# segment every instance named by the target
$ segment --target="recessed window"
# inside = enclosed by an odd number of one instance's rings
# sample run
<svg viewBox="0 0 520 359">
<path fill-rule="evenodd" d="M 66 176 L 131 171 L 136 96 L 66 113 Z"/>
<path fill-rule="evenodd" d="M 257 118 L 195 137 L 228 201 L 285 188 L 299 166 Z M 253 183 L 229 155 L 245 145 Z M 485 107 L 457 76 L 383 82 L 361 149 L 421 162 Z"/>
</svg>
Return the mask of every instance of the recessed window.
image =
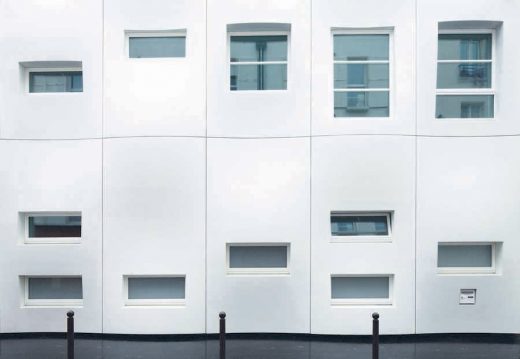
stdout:
<svg viewBox="0 0 520 359">
<path fill-rule="evenodd" d="M 368 212 L 358 213 L 349 212 L 333 211 L 330 216 L 331 228 L 331 235 L 337 239 L 355 240 L 358 239 L 363 241 L 369 239 L 381 240 L 385 241 L 389 240 L 391 229 L 390 221 L 391 217 L 390 213 L 372 213 Z"/>
<path fill-rule="evenodd" d="M 139 32 L 127 32 L 129 56 L 131 58 L 166 58 L 185 57 L 186 49 L 186 35 L 182 32 L 167 32 L 161 33 Z"/>
<path fill-rule="evenodd" d="M 72 213 L 68 214 L 56 213 L 33 213 L 29 214 L 22 214 L 25 221 L 25 241 L 28 243 L 59 243 L 80 242 L 82 231 L 82 217 L 80 213 Z"/>
<path fill-rule="evenodd" d="M 83 75 L 82 71 L 60 71 L 30 70 L 29 73 L 29 93 L 45 93 L 68 92 L 83 92 Z"/>
<path fill-rule="evenodd" d="M 331 298 L 333 304 L 351 304 L 355 305 L 376 304 L 391 304 L 391 279 L 394 277 L 387 275 L 378 276 L 366 275 L 357 275 L 353 276 L 341 275 L 333 275 L 331 278 Z"/>
<path fill-rule="evenodd" d="M 493 33 L 487 32 L 473 32 L 469 33 L 439 33 L 438 39 L 437 83 L 436 118 L 494 118 L 494 95 L 493 84 L 494 80 L 493 67 Z"/>
<path fill-rule="evenodd" d="M 234 91 L 255 90 L 287 90 L 287 82 L 288 35 L 284 34 L 270 35 L 261 34 L 257 35 L 230 35 L 230 90 Z"/>
<path fill-rule="evenodd" d="M 185 276 L 128 276 L 124 278 L 127 290 L 127 305 L 175 305 L 184 304 L 185 296 Z"/>
<path fill-rule="evenodd" d="M 289 251 L 289 246 L 286 244 L 228 244 L 228 271 L 231 273 L 279 273 L 284 274 L 288 273 Z"/>
<path fill-rule="evenodd" d="M 334 117 L 389 117 L 390 113 L 390 33 L 337 33 L 333 35 L 334 45 Z"/>
<path fill-rule="evenodd" d="M 78 276 L 36 276 L 34 277 L 28 276 L 23 278 L 25 286 L 25 305 L 55 306 L 74 305 L 81 305 L 83 297 L 82 278 Z"/>
<path fill-rule="evenodd" d="M 438 243 L 438 249 L 437 266 L 440 273 L 450 274 L 451 273 L 455 274 L 472 273 L 478 274 L 479 273 L 496 273 L 496 243 Z"/>
</svg>

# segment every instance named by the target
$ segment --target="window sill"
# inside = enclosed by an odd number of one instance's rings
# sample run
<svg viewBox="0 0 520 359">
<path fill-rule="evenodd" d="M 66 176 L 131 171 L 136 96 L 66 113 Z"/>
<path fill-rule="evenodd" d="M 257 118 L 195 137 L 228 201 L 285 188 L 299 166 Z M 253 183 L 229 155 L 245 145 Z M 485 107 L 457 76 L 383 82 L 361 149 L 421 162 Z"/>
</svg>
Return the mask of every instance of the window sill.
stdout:
<svg viewBox="0 0 520 359">
<path fill-rule="evenodd" d="M 333 243 L 392 243 L 392 238 L 389 236 L 337 236 L 332 235 L 330 242 Z"/>
<path fill-rule="evenodd" d="M 252 269 L 245 268 L 243 269 L 227 269 L 227 275 L 234 276 L 288 276 L 290 273 L 288 269 L 269 268 L 261 269 L 252 268 Z"/>
<path fill-rule="evenodd" d="M 60 301 L 54 300 L 27 300 L 22 306 L 22 308 L 83 308 L 83 301 L 79 301 L 59 300 Z"/>
<path fill-rule="evenodd" d="M 391 300 L 386 299 L 386 300 L 361 299 L 357 300 L 344 300 L 340 299 L 334 300 L 334 298 L 331 302 L 331 306 L 334 307 L 379 307 L 383 306 L 388 307 L 392 307 L 394 306 Z"/>
<path fill-rule="evenodd" d="M 130 308 L 150 308 L 159 307 L 186 308 L 186 300 L 127 300 L 125 303 L 125 307 Z"/>
<path fill-rule="evenodd" d="M 472 268 L 445 268 L 436 270 L 438 275 L 445 276 L 493 276 L 498 274 L 495 268 L 488 269 Z"/>
<path fill-rule="evenodd" d="M 31 245 L 64 244 L 81 244 L 81 238 L 71 237 L 67 237 L 49 238 L 41 237 L 41 239 L 32 239 L 26 238 L 24 242 L 22 243 L 26 244 Z"/>
</svg>

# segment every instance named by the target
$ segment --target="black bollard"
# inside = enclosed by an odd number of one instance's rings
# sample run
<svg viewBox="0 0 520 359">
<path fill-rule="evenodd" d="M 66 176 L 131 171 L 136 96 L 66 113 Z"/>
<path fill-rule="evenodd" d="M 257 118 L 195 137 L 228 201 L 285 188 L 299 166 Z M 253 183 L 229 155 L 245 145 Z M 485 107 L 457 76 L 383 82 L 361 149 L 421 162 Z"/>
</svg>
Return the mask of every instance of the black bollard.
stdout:
<svg viewBox="0 0 520 359">
<path fill-rule="evenodd" d="M 226 355 L 226 351 L 225 332 L 226 334 L 225 321 L 226 313 L 224 312 L 220 312 L 219 314 L 220 322 L 219 320 L 220 328 L 219 332 L 220 350 L 220 359 L 225 359 Z"/>
<path fill-rule="evenodd" d="M 72 310 L 67 312 L 67 359 L 74 359 L 74 313 Z"/>
<path fill-rule="evenodd" d="M 379 315 L 377 312 L 372 314 L 373 321 L 372 340 L 372 359 L 379 359 Z"/>
</svg>

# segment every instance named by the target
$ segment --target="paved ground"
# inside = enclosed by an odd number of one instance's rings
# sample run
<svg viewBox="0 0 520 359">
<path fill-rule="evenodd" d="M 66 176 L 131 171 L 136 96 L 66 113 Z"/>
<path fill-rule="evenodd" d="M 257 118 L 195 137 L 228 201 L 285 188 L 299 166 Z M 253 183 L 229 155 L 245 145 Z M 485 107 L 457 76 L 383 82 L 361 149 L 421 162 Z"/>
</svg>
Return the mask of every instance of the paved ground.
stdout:
<svg viewBox="0 0 520 359">
<path fill-rule="evenodd" d="M 479 338 L 471 339 L 453 337 L 433 340 L 411 339 L 401 342 L 382 343 L 380 349 L 380 359 L 520 359 L 520 342 L 516 340 L 492 340 Z M 344 342 L 340 341 L 269 339 L 271 340 L 234 339 L 227 341 L 227 359 L 371 359 L 371 345 L 366 342 Z M 218 359 L 218 342 L 214 340 L 180 341 L 142 341 L 87 339 L 76 339 L 76 359 Z M 65 339 L 0 339 L 0 359 L 45 359 L 49 358 L 66 359 Z"/>
</svg>

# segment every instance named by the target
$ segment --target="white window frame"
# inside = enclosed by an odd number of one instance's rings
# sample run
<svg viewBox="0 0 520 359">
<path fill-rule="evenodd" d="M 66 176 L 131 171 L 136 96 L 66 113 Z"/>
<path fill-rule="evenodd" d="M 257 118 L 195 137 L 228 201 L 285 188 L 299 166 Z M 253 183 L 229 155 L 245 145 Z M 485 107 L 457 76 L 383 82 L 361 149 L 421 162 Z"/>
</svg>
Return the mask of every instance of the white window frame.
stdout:
<svg viewBox="0 0 520 359">
<path fill-rule="evenodd" d="M 83 279 L 81 275 L 25 275 L 20 277 L 23 284 L 23 296 L 24 300 L 23 302 L 23 306 L 30 307 L 71 307 L 80 308 L 83 306 L 84 294 Z M 29 278 L 80 278 L 82 283 L 82 299 L 29 299 Z"/>
<path fill-rule="evenodd" d="M 177 61 L 185 59 L 188 57 L 188 48 L 187 29 L 172 29 L 170 30 L 124 30 L 125 38 L 125 55 L 128 60 L 133 61 Z M 149 37 L 185 37 L 185 56 L 181 57 L 154 57 L 134 58 L 130 57 L 130 53 L 129 44 L 130 37 L 134 38 L 136 37 L 140 37 L 144 38 Z"/>
<path fill-rule="evenodd" d="M 469 275 L 473 274 L 476 275 L 497 274 L 497 247 L 499 244 L 499 242 L 437 242 L 437 255 L 436 259 L 437 273 L 443 275 Z M 462 246 L 466 245 L 471 246 L 479 245 L 486 246 L 491 246 L 492 263 L 491 267 L 438 267 L 438 258 L 439 246 L 446 246 L 453 245 Z"/>
<path fill-rule="evenodd" d="M 333 90 L 331 95 L 333 108 L 332 113 L 333 118 L 343 121 L 356 120 L 388 120 L 393 118 L 394 110 L 394 57 L 394 33 L 393 29 L 333 29 L 331 38 L 332 58 L 331 56 L 332 79 L 332 83 L 330 87 Z M 360 61 L 338 60 L 334 59 L 334 35 L 388 35 L 389 47 L 389 55 L 388 60 L 372 60 Z M 336 92 L 389 92 L 389 113 L 388 117 L 335 117 L 334 115 L 335 103 L 334 96 Z M 335 75 L 334 66 L 336 64 L 388 64 L 389 72 L 389 85 L 387 89 L 379 88 L 352 88 L 336 89 L 334 86 L 335 80 L 334 73 Z"/>
<path fill-rule="evenodd" d="M 352 242 L 355 243 L 387 243 L 392 242 L 392 228 L 394 213 L 393 211 L 373 211 L 375 212 L 367 211 L 331 211 L 329 214 L 329 232 L 331 236 L 331 242 L 336 243 Z M 387 220 L 388 235 L 332 235 L 332 216 L 344 216 L 346 217 L 357 216 L 361 217 L 366 216 L 385 216 Z"/>
<path fill-rule="evenodd" d="M 379 274 L 331 274 L 329 280 L 329 295 L 332 296 L 332 278 L 338 278 L 365 277 L 369 278 L 376 277 L 387 277 L 389 285 L 389 298 L 351 298 L 353 299 L 345 298 L 331 298 L 331 306 L 391 306 L 395 305 L 394 300 L 394 274 Z"/>
<path fill-rule="evenodd" d="M 130 274 L 126 275 L 123 275 L 123 297 L 124 305 L 128 307 L 136 307 L 163 306 L 167 306 L 178 307 L 186 305 L 187 290 L 186 289 L 186 275 L 182 274 L 151 274 L 137 275 Z M 129 278 L 184 278 L 184 282 L 185 286 L 184 290 L 185 296 L 183 299 L 129 299 L 129 295 L 128 288 L 129 290 L 128 281 Z"/>
<path fill-rule="evenodd" d="M 32 96 L 46 96 L 67 95 L 65 96 L 83 94 L 85 91 L 84 72 L 82 67 L 56 67 L 34 68 L 28 67 L 24 68 L 25 74 L 25 92 Z M 82 91 L 78 91 L 48 92 L 30 92 L 30 73 L 47 73 L 51 72 L 81 72 L 83 80 L 83 86 Z"/>
<path fill-rule="evenodd" d="M 23 226 L 23 243 L 28 244 L 81 244 L 83 237 L 83 216 L 81 211 L 73 211 L 69 212 L 22 212 L 20 213 Z M 54 216 L 81 216 L 81 237 L 35 237 L 33 238 L 29 237 L 29 217 L 51 217 Z"/>
<path fill-rule="evenodd" d="M 466 122 L 473 121 L 479 121 L 477 122 L 495 120 L 497 111 L 496 90 L 496 40 L 496 29 L 444 29 L 438 31 L 438 35 L 447 34 L 491 34 L 491 60 L 439 60 L 437 55 L 436 66 L 436 75 L 438 72 L 438 64 L 443 63 L 487 63 L 491 62 L 491 88 L 485 88 L 449 89 L 439 89 L 436 82 L 436 93 L 435 104 L 437 101 L 437 96 L 462 95 L 466 95 L 470 96 L 475 95 L 489 95 L 493 96 L 493 117 L 487 118 L 436 118 L 437 109 L 435 105 L 435 120 L 446 121 L 456 121 L 458 120 Z M 438 54 L 439 41 L 437 35 L 437 54 Z"/>
<path fill-rule="evenodd" d="M 290 61 L 291 38 L 290 31 L 230 31 L 227 35 L 227 54 L 228 70 L 227 91 L 234 94 L 237 93 L 269 93 L 273 92 L 277 93 L 285 91 L 289 91 L 290 87 L 289 65 Z M 241 37 L 248 36 L 287 36 L 287 61 L 265 61 L 231 62 L 231 36 Z M 286 89 L 253 90 L 231 90 L 231 69 L 232 65 L 271 65 L 273 64 L 285 64 L 287 71 L 287 80 Z"/>
<path fill-rule="evenodd" d="M 290 243 L 284 242 L 263 242 L 245 243 L 226 243 L 226 271 L 228 275 L 290 275 L 290 255 L 291 247 Z M 287 267 L 283 268 L 277 268 L 279 267 L 271 268 L 230 268 L 230 247 L 244 247 L 251 246 L 255 247 L 260 246 L 275 247 L 273 246 L 286 247 L 287 249 Z"/>
</svg>

